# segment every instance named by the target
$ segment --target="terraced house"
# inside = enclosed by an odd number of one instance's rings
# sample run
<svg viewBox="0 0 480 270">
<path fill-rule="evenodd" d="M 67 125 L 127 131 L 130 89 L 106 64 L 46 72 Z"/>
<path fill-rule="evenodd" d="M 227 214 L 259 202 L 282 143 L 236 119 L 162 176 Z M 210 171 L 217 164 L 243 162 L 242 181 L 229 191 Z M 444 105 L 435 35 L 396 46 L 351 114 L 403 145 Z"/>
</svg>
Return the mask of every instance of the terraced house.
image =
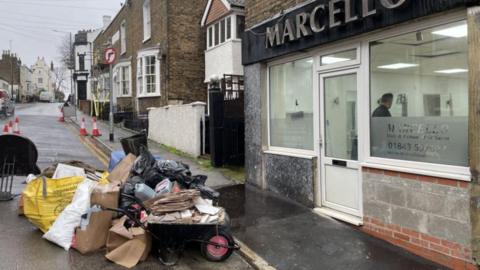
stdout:
<svg viewBox="0 0 480 270">
<path fill-rule="evenodd" d="M 94 42 L 94 67 L 92 72 L 96 78 L 95 91 L 108 91 L 109 85 L 108 74 L 108 67 L 103 62 L 103 52 L 106 47 L 113 46 L 117 52 L 117 59 L 113 66 L 113 91 L 115 112 L 120 113 L 132 114 L 136 116 L 146 114 L 148 108 L 176 104 L 184 104 L 196 101 L 206 102 L 207 97 L 204 84 L 204 64 L 205 34 L 199 26 L 207 0 L 181 1 L 153 0 L 140 0 L 136 1 L 128 0 L 123 6 L 107 28 L 98 35 Z"/>
<path fill-rule="evenodd" d="M 287 0 L 247 0 L 246 11 L 247 28 L 242 44 L 245 81 L 245 105 L 246 167 L 248 182 L 277 193 L 313 208 L 318 212 L 358 226 L 366 232 L 454 269 L 474 269 L 480 258 L 479 149 L 479 79 L 480 18 L 479 1 L 455 0 L 437 1 L 377 0 L 323 0 L 309 1 Z"/>
</svg>

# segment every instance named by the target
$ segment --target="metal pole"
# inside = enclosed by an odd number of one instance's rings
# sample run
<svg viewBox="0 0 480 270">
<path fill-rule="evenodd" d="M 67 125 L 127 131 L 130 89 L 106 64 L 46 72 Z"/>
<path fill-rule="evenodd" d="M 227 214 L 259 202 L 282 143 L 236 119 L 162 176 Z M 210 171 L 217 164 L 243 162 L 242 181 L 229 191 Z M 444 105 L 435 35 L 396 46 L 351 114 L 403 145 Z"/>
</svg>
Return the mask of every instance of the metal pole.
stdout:
<svg viewBox="0 0 480 270">
<path fill-rule="evenodd" d="M 110 64 L 109 67 L 109 78 L 110 94 L 109 109 L 110 107 L 109 116 L 109 123 L 110 131 L 109 138 L 110 142 L 113 142 L 114 140 L 114 133 L 113 114 L 113 77 L 112 64 Z"/>
<path fill-rule="evenodd" d="M 11 86 L 11 94 L 13 97 L 14 93 L 14 82 L 13 65 L 13 59 L 12 44 L 12 40 L 9 41 L 10 53 L 10 62 L 11 82 L 10 80 Z M 16 94 L 15 101 L 17 101 L 18 97 Z"/>
</svg>

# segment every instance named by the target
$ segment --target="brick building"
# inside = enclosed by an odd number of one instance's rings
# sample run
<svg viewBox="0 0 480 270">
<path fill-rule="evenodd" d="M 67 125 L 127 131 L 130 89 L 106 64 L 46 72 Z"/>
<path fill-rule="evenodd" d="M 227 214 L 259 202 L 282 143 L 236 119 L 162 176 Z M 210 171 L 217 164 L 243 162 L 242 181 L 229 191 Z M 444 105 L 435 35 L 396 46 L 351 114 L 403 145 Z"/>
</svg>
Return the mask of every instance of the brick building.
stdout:
<svg viewBox="0 0 480 270">
<path fill-rule="evenodd" d="M 182 104 L 197 101 L 206 101 L 206 93 L 204 89 L 204 64 L 205 34 L 199 26 L 207 0 L 183 1 L 150 0 L 134 1 L 128 0 L 124 5 L 107 28 L 98 35 L 94 42 L 94 67 L 92 72 L 96 78 L 97 84 L 95 88 L 108 91 L 108 67 L 103 64 L 103 51 L 108 44 L 112 44 L 117 52 L 117 60 L 113 68 L 114 102 L 118 111 L 132 111 L 139 114 L 145 114 L 148 107 L 157 107 L 172 104 Z"/>
<path fill-rule="evenodd" d="M 14 54 L 9 51 L 3 51 L 0 61 L 0 78 L 9 84 L 9 89 L 4 89 L 11 91 L 12 83 L 13 79 L 13 88 L 14 92 L 13 95 L 17 95 L 17 92 L 19 88 L 20 82 L 20 69 L 22 65 L 20 59 Z"/>
<path fill-rule="evenodd" d="M 248 183 L 277 193 L 313 208 L 318 212 L 359 226 L 366 232 L 434 261 L 455 269 L 473 269 L 480 258 L 479 164 L 478 81 L 480 74 L 478 62 L 480 25 L 478 1 L 448 0 L 439 5 L 436 1 L 350 1 L 321 0 L 311 1 L 289 0 L 253 0 L 246 2 L 246 30 L 242 44 L 245 81 L 245 99 L 246 173 Z"/>
</svg>

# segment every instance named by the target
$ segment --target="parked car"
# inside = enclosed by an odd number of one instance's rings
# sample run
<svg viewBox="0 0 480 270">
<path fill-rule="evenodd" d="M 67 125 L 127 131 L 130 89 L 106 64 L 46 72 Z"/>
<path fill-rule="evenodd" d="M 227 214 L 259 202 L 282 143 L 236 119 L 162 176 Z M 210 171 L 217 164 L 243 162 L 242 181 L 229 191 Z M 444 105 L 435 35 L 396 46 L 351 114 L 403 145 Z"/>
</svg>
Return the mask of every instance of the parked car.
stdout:
<svg viewBox="0 0 480 270">
<path fill-rule="evenodd" d="M 39 96 L 39 101 L 42 102 L 53 102 L 54 98 L 49 92 L 47 92 L 43 91 L 45 92 L 41 92 Z"/>
<path fill-rule="evenodd" d="M 8 91 L 0 89 L 0 118 L 5 118 L 8 116 L 14 115 L 15 111 L 15 106 L 14 99 L 9 95 Z"/>
</svg>

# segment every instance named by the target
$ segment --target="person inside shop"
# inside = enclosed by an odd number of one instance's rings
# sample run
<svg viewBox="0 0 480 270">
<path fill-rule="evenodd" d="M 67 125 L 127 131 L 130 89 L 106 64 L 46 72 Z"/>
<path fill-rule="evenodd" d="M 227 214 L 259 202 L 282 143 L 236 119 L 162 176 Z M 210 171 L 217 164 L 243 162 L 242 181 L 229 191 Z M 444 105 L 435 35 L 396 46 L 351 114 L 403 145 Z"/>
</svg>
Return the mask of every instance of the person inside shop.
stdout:
<svg viewBox="0 0 480 270">
<path fill-rule="evenodd" d="M 391 117 L 391 114 L 389 110 L 391 108 L 393 101 L 393 97 L 394 97 L 392 93 L 387 93 L 382 96 L 378 106 L 374 111 L 372 115 L 372 117 Z"/>
</svg>

